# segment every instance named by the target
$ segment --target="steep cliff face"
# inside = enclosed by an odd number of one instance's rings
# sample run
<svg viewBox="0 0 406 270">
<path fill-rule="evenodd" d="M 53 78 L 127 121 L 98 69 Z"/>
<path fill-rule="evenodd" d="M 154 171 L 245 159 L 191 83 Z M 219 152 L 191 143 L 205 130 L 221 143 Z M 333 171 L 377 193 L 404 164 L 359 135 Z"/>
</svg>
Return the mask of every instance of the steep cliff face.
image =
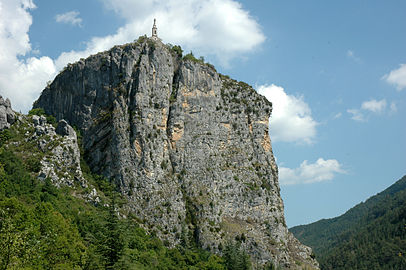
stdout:
<svg viewBox="0 0 406 270">
<path fill-rule="evenodd" d="M 164 239 L 173 244 L 192 239 L 205 248 L 220 252 L 226 241 L 236 239 L 250 254 L 257 264 L 263 264 L 271 260 L 291 268 L 298 268 L 299 264 L 317 267 L 317 262 L 311 258 L 311 250 L 301 244 L 288 232 L 283 215 L 283 204 L 279 192 L 278 175 L 268 132 L 268 120 L 273 106 L 248 85 L 218 74 L 211 66 L 192 59 L 181 59 L 174 50 L 158 41 L 146 39 L 138 42 L 116 47 L 68 66 L 44 91 L 34 105 L 78 128 L 82 132 L 85 158 L 93 171 L 104 175 L 116 183 L 120 190 L 129 200 L 128 209 L 136 214 L 144 222 L 146 227 L 156 231 Z"/>
</svg>

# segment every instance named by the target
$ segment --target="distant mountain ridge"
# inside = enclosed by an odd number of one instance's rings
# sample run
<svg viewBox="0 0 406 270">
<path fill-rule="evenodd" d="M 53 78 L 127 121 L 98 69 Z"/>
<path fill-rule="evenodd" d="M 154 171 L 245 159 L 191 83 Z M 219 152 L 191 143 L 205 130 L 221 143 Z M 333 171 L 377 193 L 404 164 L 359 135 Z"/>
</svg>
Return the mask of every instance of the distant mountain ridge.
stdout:
<svg viewBox="0 0 406 270">
<path fill-rule="evenodd" d="M 374 196 L 350 209 L 344 214 L 338 217 L 329 219 L 325 219 L 306 225 L 295 226 L 289 230 L 303 243 L 313 248 L 317 258 L 321 265 L 321 269 L 406 269 L 406 176 L 404 176 L 388 188 Z"/>
</svg>

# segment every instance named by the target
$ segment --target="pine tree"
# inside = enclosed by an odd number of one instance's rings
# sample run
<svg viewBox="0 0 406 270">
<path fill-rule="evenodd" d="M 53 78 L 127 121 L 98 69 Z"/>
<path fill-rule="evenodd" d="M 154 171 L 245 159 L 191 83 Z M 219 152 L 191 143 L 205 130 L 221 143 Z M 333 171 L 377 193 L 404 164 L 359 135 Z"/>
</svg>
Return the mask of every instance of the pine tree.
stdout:
<svg viewBox="0 0 406 270">
<path fill-rule="evenodd" d="M 232 270 L 247 270 L 251 269 L 251 264 L 249 256 L 248 256 L 243 249 L 242 251 L 239 243 L 228 243 L 225 248 L 224 252 L 224 256 L 225 262 L 227 269 Z"/>
<path fill-rule="evenodd" d="M 115 209 L 116 205 L 115 198 L 113 197 L 111 205 L 110 204 L 106 222 L 106 235 L 104 247 L 104 256 L 106 260 L 106 269 L 114 269 L 114 265 L 118 262 L 120 258 L 123 253 L 124 245 L 124 241 L 122 231 L 120 227 L 119 222 L 118 216 Z"/>
</svg>

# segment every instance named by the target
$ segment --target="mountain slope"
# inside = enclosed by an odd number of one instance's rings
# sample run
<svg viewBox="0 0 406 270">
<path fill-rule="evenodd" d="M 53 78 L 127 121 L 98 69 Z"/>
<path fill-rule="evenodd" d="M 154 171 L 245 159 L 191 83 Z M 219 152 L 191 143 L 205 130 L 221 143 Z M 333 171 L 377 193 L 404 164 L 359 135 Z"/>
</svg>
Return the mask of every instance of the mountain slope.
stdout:
<svg viewBox="0 0 406 270">
<path fill-rule="evenodd" d="M 213 66 L 196 59 L 190 54 L 182 57 L 177 46 L 169 46 L 157 41 L 142 37 L 136 42 L 118 46 L 67 66 L 43 92 L 33 107 L 44 109 L 47 114 L 53 115 L 59 120 L 64 119 L 79 130 L 83 137 L 84 157 L 93 173 L 101 174 L 114 183 L 128 202 L 125 207 L 142 221 L 145 228 L 157 235 L 172 246 L 180 244 L 185 235 L 199 246 L 220 254 L 228 241 L 237 241 L 250 254 L 257 265 L 263 265 L 271 261 L 288 268 L 297 268 L 301 265 L 317 268 L 317 263 L 311 256 L 311 249 L 301 244 L 288 231 L 285 223 L 278 179 L 278 173 L 268 132 L 269 118 L 273 105 L 248 85 L 217 73 Z"/>
<path fill-rule="evenodd" d="M 406 175 L 394 184 L 382 192 L 357 205 L 342 215 L 336 218 L 321 220 L 312 224 L 297 226 L 289 230 L 303 243 L 312 247 L 321 265 L 321 269 L 406 269 Z"/>
</svg>

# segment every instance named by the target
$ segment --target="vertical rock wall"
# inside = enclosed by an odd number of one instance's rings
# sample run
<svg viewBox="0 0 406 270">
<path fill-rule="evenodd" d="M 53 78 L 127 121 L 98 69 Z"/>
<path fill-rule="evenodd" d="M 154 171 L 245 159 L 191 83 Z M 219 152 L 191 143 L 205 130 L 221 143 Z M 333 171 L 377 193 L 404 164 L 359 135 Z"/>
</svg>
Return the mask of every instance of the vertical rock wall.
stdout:
<svg viewBox="0 0 406 270">
<path fill-rule="evenodd" d="M 68 66 L 41 95 L 34 106 L 43 108 L 58 119 L 65 119 L 82 132 L 86 159 L 94 172 L 107 176 L 119 186 L 121 191 L 129 200 L 128 208 L 144 221 L 146 226 L 156 230 L 163 239 L 175 244 L 186 238 L 219 253 L 227 240 L 237 239 L 248 251 L 257 264 L 263 264 L 271 260 L 292 268 L 297 268 L 295 261 L 315 266 L 316 262 L 310 256 L 311 250 L 301 244 L 288 233 L 283 214 L 283 204 L 280 194 L 277 168 L 273 155 L 268 130 L 268 120 L 273 106 L 248 85 L 218 74 L 213 67 L 194 60 L 182 60 L 167 46 L 160 42 L 147 39 L 141 42 L 118 46 Z"/>
</svg>

